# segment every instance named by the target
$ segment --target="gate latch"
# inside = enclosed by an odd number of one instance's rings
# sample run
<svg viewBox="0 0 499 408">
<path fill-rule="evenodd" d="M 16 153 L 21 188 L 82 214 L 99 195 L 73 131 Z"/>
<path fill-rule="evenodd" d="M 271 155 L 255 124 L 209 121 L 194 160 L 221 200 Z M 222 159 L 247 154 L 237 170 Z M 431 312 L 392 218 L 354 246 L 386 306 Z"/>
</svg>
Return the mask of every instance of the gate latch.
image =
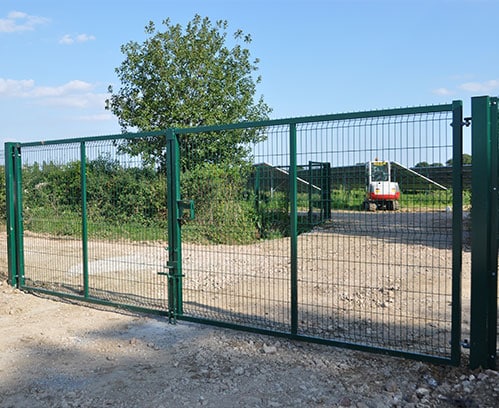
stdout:
<svg viewBox="0 0 499 408">
<path fill-rule="evenodd" d="M 177 201 L 177 202 L 179 209 L 179 219 L 178 219 L 181 223 L 186 221 L 189 220 L 195 220 L 194 200 L 189 200 L 187 201 Z"/>
</svg>

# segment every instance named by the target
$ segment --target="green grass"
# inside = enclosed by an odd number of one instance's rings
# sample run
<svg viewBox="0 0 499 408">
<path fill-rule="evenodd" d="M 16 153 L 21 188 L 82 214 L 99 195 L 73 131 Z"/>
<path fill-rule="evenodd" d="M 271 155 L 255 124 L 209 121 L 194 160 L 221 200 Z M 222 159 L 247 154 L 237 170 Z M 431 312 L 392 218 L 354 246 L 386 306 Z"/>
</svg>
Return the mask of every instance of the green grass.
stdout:
<svg viewBox="0 0 499 408">
<path fill-rule="evenodd" d="M 121 222 L 106 220 L 88 220 L 87 225 L 88 239 L 125 239 L 133 241 L 163 241 L 167 239 L 167 227 L 166 222 L 152 223 L 145 224 L 131 221 L 125 222 Z M 66 237 L 81 238 L 82 234 L 82 226 L 81 215 L 73 212 L 65 211 L 58 212 L 51 209 L 38 209 L 30 209 L 24 217 L 24 229 L 32 232 Z"/>
<path fill-rule="evenodd" d="M 435 209 L 444 208 L 448 206 L 452 206 L 452 201 L 453 197 L 452 190 L 445 191 L 411 192 L 402 192 L 399 200 L 401 208 L 410 210 L 427 209 Z M 365 191 L 359 189 L 355 190 L 332 190 L 332 206 L 333 210 L 361 210 L 363 202 L 365 198 Z M 463 206 L 466 208 L 471 205 L 471 195 L 469 191 L 463 191 Z M 303 197 L 299 197 L 298 202 L 304 201 Z M 308 209 L 308 196 L 306 205 Z"/>
<path fill-rule="evenodd" d="M 415 193 L 401 193 L 400 204 L 402 208 L 414 209 L 415 210 L 423 208 L 434 209 L 444 208 L 448 206 L 452 206 L 453 197 L 453 193 L 450 189 L 446 191 L 434 191 Z M 468 209 L 471 205 L 471 191 L 463 191 L 463 207 Z"/>
<path fill-rule="evenodd" d="M 262 239 L 276 239 L 289 236 L 290 226 L 288 199 L 284 193 L 278 193 L 270 197 L 260 200 L 256 209 L 253 199 L 235 202 L 223 201 L 215 206 L 216 211 L 197 213 L 195 220 L 189 221 L 181 227 L 184 241 L 206 244 L 249 244 Z M 167 241 L 167 222 L 163 220 L 122 220 L 94 219 L 90 218 L 87 225 L 88 239 L 106 239 L 110 240 L 123 239 L 134 241 Z M 41 208 L 26 209 L 24 216 L 24 229 L 32 232 L 80 239 L 82 235 L 81 215 L 73 211 L 45 207 Z M 414 193 L 401 193 L 400 204 L 402 210 L 443 209 L 452 205 L 452 190 Z M 363 190 L 334 190 L 332 194 L 332 210 L 360 211 L 365 195 Z M 298 207 L 300 212 L 304 213 L 308 212 L 309 200 L 308 194 L 300 193 L 298 197 Z M 471 194 L 466 190 L 463 194 L 463 206 L 468 209 L 471 204 Z M 306 222 L 300 222 L 300 233 L 307 229 Z M 318 200 L 314 207 L 319 207 Z"/>
</svg>

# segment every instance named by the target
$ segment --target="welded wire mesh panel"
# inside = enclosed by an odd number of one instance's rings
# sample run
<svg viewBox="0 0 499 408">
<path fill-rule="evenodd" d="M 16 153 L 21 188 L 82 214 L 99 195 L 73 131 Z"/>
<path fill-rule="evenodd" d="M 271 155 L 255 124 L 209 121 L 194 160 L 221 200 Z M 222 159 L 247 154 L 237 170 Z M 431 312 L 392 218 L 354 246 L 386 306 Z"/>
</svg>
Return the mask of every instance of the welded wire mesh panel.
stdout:
<svg viewBox="0 0 499 408">
<path fill-rule="evenodd" d="M 445 167 L 452 158 L 452 144 L 451 113 L 436 113 L 379 117 L 304 124 L 298 127 L 298 164 L 313 161 L 331 163 L 331 219 L 300 235 L 298 243 L 300 334 L 389 349 L 446 356 L 450 354 L 452 282 L 452 222 L 450 209 L 452 205 L 451 185 L 424 177 L 418 171 L 420 167 L 436 166 Z M 399 184 L 400 196 L 373 196 L 366 200 L 366 193 L 369 189 L 369 161 L 383 161 L 391 164 L 391 181 Z M 376 183 L 375 190 L 383 190 L 381 183 Z"/>
<path fill-rule="evenodd" d="M 166 171 L 159 166 L 144 164 L 140 156 L 132 156 L 122 153 L 120 148 L 126 145 L 125 141 L 105 141 L 86 142 L 87 170 L 88 256 L 89 294 L 91 296 L 119 303 L 163 310 L 167 308 L 167 277 L 158 273 L 166 273 L 167 249 Z"/>
<path fill-rule="evenodd" d="M 167 306 L 167 285 L 164 277 L 157 274 L 165 271 L 167 230 L 166 217 L 166 176 L 161 167 L 144 165 L 140 159 L 123 153 L 119 148 L 121 141 L 105 140 L 94 140 L 83 143 L 66 143 L 22 147 L 22 168 L 24 229 L 25 286 L 65 294 L 125 305 L 153 309 L 165 310 Z"/>
<path fill-rule="evenodd" d="M 410 109 L 261 122 L 253 124 L 177 130 L 155 139 L 93 138 L 74 143 L 28 144 L 22 148 L 25 286 L 117 304 L 166 311 L 185 317 L 288 334 L 299 337 L 398 352 L 446 358 L 455 350 L 455 336 L 450 340 L 457 309 L 453 309 L 452 279 L 459 274 L 460 264 L 453 269 L 453 240 L 452 197 L 452 172 L 453 136 L 449 106 L 431 109 Z M 181 269 L 182 276 L 170 281 L 173 297 L 168 303 L 167 274 Z M 168 221 L 167 198 L 180 208 L 180 219 L 173 208 Z M 181 201 L 177 201 L 177 170 L 180 175 Z M 166 167 L 169 171 L 171 197 L 167 197 Z M 192 200 L 195 216 L 185 208 Z M 154 156 L 145 153 L 154 141 Z M 181 229 L 181 247 L 177 238 L 178 224 Z M 465 195 L 464 207 L 469 206 L 469 196 Z M 173 234 L 168 241 L 168 226 Z"/>
<path fill-rule="evenodd" d="M 25 281 L 25 286 L 39 288 L 62 293 L 83 294 L 83 283 L 81 273 L 69 273 L 74 264 L 81 263 L 81 216 L 80 157 L 79 144 L 64 144 L 55 146 L 31 146 L 22 148 L 22 175 Z"/>
<path fill-rule="evenodd" d="M 239 145 L 241 155 L 224 156 L 220 151 L 210 156 L 207 148 L 199 150 L 200 141 L 223 140 L 230 131 L 223 127 L 211 134 L 180 134 L 182 198 L 195 200 L 196 219 L 183 225 L 184 315 L 226 323 L 287 332 L 301 336 L 373 348 L 445 357 L 451 355 L 452 303 L 452 154 L 453 140 L 451 112 L 413 113 L 401 110 L 390 114 L 332 116 L 328 118 L 296 120 L 296 157 L 291 124 L 268 124 L 264 127 L 244 129 L 258 139 L 253 145 Z M 297 257 L 292 257 L 296 243 Z"/>
<path fill-rule="evenodd" d="M 191 153 L 189 139 L 208 138 L 206 134 L 179 134 L 182 160 L 181 187 L 183 199 L 191 199 L 195 201 L 196 219 L 188 222 L 182 227 L 182 250 L 184 315 L 253 327 L 289 332 L 290 294 L 289 196 L 289 125 L 243 130 L 252 133 L 253 138 L 266 140 L 232 153 L 223 160 L 216 160 L 222 152 L 215 152 L 201 161 L 197 161 L 198 156 Z M 242 135 L 228 135 L 227 131 L 222 131 L 211 136 L 217 140 L 224 137 L 236 139 Z"/>
</svg>

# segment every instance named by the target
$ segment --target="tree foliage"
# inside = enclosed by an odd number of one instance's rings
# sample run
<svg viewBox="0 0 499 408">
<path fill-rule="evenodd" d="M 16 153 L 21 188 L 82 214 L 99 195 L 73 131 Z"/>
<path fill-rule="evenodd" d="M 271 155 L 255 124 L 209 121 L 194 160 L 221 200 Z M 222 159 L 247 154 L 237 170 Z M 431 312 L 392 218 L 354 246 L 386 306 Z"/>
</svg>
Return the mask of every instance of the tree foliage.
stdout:
<svg viewBox="0 0 499 408">
<path fill-rule="evenodd" d="M 144 225 L 166 223 L 165 203 L 166 199 L 166 176 L 149 168 L 123 167 L 120 163 L 106 156 L 102 156 L 87 162 L 87 203 L 89 220 L 93 222 L 104 220 L 115 223 L 132 222 Z M 37 163 L 23 168 L 23 174 L 24 200 L 26 204 L 26 219 L 29 220 L 39 214 L 60 216 L 64 214 L 81 214 L 81 204 L 80 161 L 75 161 L 65 164 L 56 164 L 52 162 Z"/>
<path fill-rule="evenodd" d="M 469 154 L 464 153 L 462 156 L 462 164 L 465 165 L 471 165 L 472 163 L 472 156 Z M 446 161 L 446 166 L 452 166 L 453 164 L 453 160 L 452 158 Z"/>
<path fill-rule="evenodd" d="M 443 167 L 443 164 L 438 162 L 432 163 L 431 164 L 425 161 L 421 162 L 419 162 L 413 167 L 418 168 L 435 167 Z"/>
<path fill-rule="evenodd" d="M 259 59 L 250 60 L 250 51 L 242 45 L 251 43 L 251 36 L 237 29 L 234 34 L 232 44 L 229 44 L 227 20 L 220 20 L 213 25 L 209 18 L 197 15 L 183 28 L 180 24 L 173 25 L 168 18 L 163 21 L 164 31 L 157 30 L 154 23 L 150 22 L 144 31 L 148 37 L 142 44 L 132 41 L 122 46 L 121 50 L 125 57 L 120 67 L 115 70 L 121 83 L 121 88 L 115 92 L 112 87 L 108 88 L 111 95 L 107 106 L 118 118 L 122 131 L 136 130 L 143 131 L 160 130 L 168 127 L 183 128 L 267 119 L 271 110 L 261 97 L 255 101 L 256 86 L 262 79 L 254 74 L 258 69 Z M 229 162 L 241 160 L 249 152 L 242 145 L 259 141 L 263 136 L 257 131 L 239 131 L 224 134 L 210 133 L 182 137 L 181 152 L 188 150 L 192 160 L 203 162 L 208 160 Z M 145 161 L 164 164 L 164 137 L 150 137 L 139 140 L 130 140 L 121 146 L 122 150 L 133 155 L 141 155 Z"/>
</svg>

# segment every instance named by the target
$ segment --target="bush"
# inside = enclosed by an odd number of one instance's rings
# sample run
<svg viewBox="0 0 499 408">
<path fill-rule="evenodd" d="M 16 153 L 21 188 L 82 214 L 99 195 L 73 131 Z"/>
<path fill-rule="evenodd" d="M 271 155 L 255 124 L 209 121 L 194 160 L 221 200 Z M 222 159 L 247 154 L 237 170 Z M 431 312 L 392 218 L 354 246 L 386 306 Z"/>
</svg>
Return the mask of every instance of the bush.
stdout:
<svg viewBox="0 0 499 408">
<path fill-rule="evenodd" d="M 196 217 L 182 226 L 184 239 L 191 242 L 221 244 L 246 244 L 261 239 L 271 239 L 289 235 L 289 223 L 288 196 L 282 192 L 260 192 L 257 199 L 254 190 L 254 168 L 250 163 L 241 165 L 203 163 L 181 173 L 181 195 L 184 200 L 194 199 Z M 162 239 L 167 234 L 167 197 L 166 174 L 151 167 L 124 167 L 119 161 L 103 156 L 87 163 L 87 207 L 89 235 L 97 237 L 113 236 L 140 240 L 141 231 L 151 239 Z M 24 216 L 26 229 L 36 232 L 42 232 L 59 235 L 77 236 L 81 234 L 81 194 L 80 161 L 65 164 L 43 163 L 23 167 Z"/>
<path fill-rule="evenodd" d="M 234 167 L 224 164 L 203 163 L 191 170 L 184 172 L 181 177 L 182 198 L 187 199 L 192 199 L 195 203 L 196 218 L 185 225 L 183 229 L 185 239 L 189 241 L 223 244 L 242 244 L 252 242 L 258 238 L 257 219 L 253 196 L 247 189 L 251 166 Z"/>
<path fill-rule="evenodd" d="M 279 238 L 290 235 L 290 230 L 289 200 L 285 192 L 260 192 L 257 203 L 258 213 L 258 221 L 257 225 L 260 237 L 264 239 L 270 239 Z"/>
<path fill-rule="evenodd" d="M 117 161 L 104 157 L 100 157 L 87 163 L 87 207 L 89 223 L 101 223 L 118 226 L 126 224 L 145 227 L 164 228 L 166 236 L 167 215 L 166 210 L 166 176 L 150 168 L 124 167 Z M 62 235 L 77 235 L 81 231 L 73 225 L 81 222 L 82 198 L 81 194 L 80 161 L 76 161 L 59 165 L 50 162 L 23 167 L 23 192 L 24 214 L 27 229 L 40 232 L 47 232 Z"/>
</svg>

